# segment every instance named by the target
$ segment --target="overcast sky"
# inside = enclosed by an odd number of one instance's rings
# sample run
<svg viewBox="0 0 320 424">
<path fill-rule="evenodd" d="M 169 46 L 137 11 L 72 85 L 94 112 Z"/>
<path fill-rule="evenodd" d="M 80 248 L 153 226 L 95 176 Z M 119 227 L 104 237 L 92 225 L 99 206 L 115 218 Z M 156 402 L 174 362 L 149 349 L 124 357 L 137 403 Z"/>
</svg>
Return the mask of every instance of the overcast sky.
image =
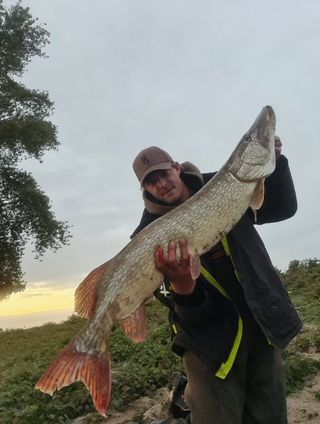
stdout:
<svg viewBox="0 0 320 424">
<path fill-rule="evenodd" d="M 225 1 L 207 0 L 76 0 L 23 0 L 21 5 L 30 7 L 32 15 L 47 25 L 52 41 L 46 50 L 48 59 L 34 59 L 24 77 L 25 84 L 31 88 L 47 90 L 55 104 L 55 111 L 51 119 L 58 127 L 59 152 L 46 153 L 42 165 L 33 160 L 25 164 L 49 197 L 58 219 L 70 221 L 73 237 L 70 245 L 55 254 L 48 252 L 39 263 L 28 251 L 23 266 L 28 284 L 75 287 L 90 270 L 116 254 L 126 243 L 139 221 L 143 207 L 140 188 L 132 169 L 132 160 L 143 147 L 156 145 L 169 151 L 178 162 L 190 160 L 204 172 L 218 170 L 265 104 L 272 104 L 277 116 L 277 133 L 283 141 L 283 152 L 289 159 L 298 197 L 299 209 L 296 216 L 286 222 L 266 225 L 259 229 L 274 264 L 284 270 L 292 259 L 320 258 L 319 246 L 320 232 L 317 218 L 319 213 L 320 107 L 320 2 L 316 0 Z"/>
</svg>

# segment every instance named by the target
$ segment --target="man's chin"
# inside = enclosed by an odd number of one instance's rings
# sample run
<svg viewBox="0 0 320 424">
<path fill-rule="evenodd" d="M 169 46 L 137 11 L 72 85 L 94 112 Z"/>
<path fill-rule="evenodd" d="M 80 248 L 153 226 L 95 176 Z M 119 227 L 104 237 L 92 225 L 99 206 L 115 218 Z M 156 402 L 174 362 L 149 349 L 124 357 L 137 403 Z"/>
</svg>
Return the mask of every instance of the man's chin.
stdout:
<svg viewBox="0 0 320 424">
<path fill-rule="evenodd" d="M 180 204 L 179 198 L 178 200 L 176 196 L 168 196 L 163 198 L 163 202 L 171 206 L 175 206 L 179 204 Z"/>
<path fill-rule="evenodd" d="M 171 203 L 173 202 L 175 197 L 173 192 L 170 189 L 170 191 L 164 194 L 162 194 L 162 200 L 167 203 Z"/>
</svg>

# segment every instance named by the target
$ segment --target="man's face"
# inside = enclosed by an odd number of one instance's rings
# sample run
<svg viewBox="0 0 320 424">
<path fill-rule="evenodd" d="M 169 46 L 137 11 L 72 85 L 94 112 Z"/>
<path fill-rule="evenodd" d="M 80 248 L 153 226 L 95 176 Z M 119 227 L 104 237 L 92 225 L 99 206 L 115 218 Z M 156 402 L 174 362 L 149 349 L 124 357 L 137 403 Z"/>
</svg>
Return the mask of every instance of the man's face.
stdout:
<svg viewBox="0 0 320 424">
<path fill-rule="evenodd" d="M 160 170 L 154 171 L 147 175 L 143 182 L 143 188 L 147 191 L 153 196 L 157 199 L 168 204 L 178 204 L 182 203 L 190 197 L 190 192 L 189 190 L 180 177 L 181 169 L 180 165 L 175 164 L 168 170 Z"/>
</svg>

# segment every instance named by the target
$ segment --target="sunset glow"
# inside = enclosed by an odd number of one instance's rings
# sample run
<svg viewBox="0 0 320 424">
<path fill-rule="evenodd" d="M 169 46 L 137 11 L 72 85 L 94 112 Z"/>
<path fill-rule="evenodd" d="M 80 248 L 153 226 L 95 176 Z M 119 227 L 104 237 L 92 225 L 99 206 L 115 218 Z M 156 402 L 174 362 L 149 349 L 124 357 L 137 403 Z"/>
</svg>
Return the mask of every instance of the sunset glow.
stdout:
<svg viewBox="0 0 320 424">
<path fill-rule="evenodd" d="M 43 284 L 30 285 L 23 292 L 12 295 L 9 299 L 5 300 L 0 303 L 0 328 L 7 328 L 28 327 L 34 325 L 39 325 L 45 322 L 52 321 L 58 321 L 66 318 L 73 313 L 74 297 L 74 288 L 69 288 L 49 287 Z"/>
</svg>

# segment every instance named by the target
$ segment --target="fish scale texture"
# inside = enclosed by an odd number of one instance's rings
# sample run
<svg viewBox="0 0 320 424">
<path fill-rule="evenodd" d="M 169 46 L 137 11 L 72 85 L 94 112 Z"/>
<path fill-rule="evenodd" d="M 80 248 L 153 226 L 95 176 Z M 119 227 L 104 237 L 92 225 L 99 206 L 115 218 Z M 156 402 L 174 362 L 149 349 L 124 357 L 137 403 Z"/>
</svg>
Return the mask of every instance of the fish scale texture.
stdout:
<svg viewBox="0 0 320 424">
<path fill-rule="evenodd" d="M 107 410 L 111 393 L 111 371 L 108 350 L 108 340 L 111 329 L 125 319 L 129 319 L 124 326 L 138 341 L 143 338 L 134 327 L 134 320 L 130 321 L 130 315 L 150 297 L 163 280 L 161 273 L 155 268 L 154 257 L 155 249 L 161 245 L 165 250 L 170 240 L 187 239 L 191 252 L 201 255 L 210 249 L 230 231 L 249 207 L 254 194 L 258 179 L 270 174 L 274 167 L 274 146 L 275 116 L 271 107 L 267 106 L 260 113 L 252 126 L 242 139 L 224 166 L 201 190 L 181 205 L 152 223 L 142 231 L 112 259 L 92 272 L 83 283 L 82 288 L 76 293 L 77 309 L 85 316 L 92 317 L 82 331 L 59 355 L 47 372 L 39 381 L 37 387 L 42 390 L 49 393 L 80 379 L 84 382 L 90 391 L 97 409 L 102 415 Z M 91 287 L 92 292 L 88 300 Z"/>
<path fill-rule="evenodd" d="M 111 320 L 125 318 L 148 297 L 152 295 L 155 289 L 161 284 L 163 277 L 156 269 L 154 263 L 154 253 L 159 244 L 167 249 L 168 241 L 175 239 L 186 238 L 191 251 L 195 251 L 200 255 L 217 243 L 234 225 L 241 217 L 248 207 L 257 182 L 249 183 L 242 183 L 226 172 L 221 172 L 216 175 L 213 180 L 207 184 L 205 188 L 191 198 L 181 206 L 150 224 L 144 231 L 140 233 L 112 260 L 114 269 L 111 279 L 107 280 L 108 272 L 104 281 L 105 294 L 101 313 L 104 314 L 104 304 L 111 305 L 110 312 L 113 316 Z M 97 312 L 97 320 L 100 321 L 103 317 Z M 137 280 L 140 284 L 134 284 Z M 130 280 L 133 284 L 128 283 Z"/>
</svg>

